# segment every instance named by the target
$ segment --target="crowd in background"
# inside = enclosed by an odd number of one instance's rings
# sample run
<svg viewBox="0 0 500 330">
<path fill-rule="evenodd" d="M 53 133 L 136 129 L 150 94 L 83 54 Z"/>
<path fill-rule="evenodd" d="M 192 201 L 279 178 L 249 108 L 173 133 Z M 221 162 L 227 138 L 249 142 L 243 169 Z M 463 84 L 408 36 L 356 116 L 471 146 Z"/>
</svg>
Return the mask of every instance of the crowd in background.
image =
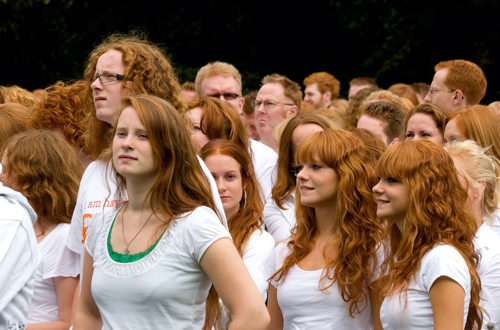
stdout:
<svg viewBox="0 0 500 330">
<path fill-rule="evenodd" d="M 482 105 L 488 80 L 479 66 L 463 59 L 439 61 L 429 82 L 395 83 L 384 90 L 369 76 L 350 79 L 348 99 L 339 99 L 340 81 L 328 72 L 312 72 L 300 84 L 277 72 L 264 76 L 260 88 L 243 96 L 241 75 L 233 65 L 215 60 L 199 69 L 194 82 L 178 82 L 173 66 L 157 46 L 138 35 L 112 34 L 102 41 L 89 55 L 81 81 L 57 82 L 42 90 L 29 91 L 18 86 L 0 86 L 0 329 L 310 329 L 497 329 L 500 325 L 500 101 Z"/>
</svg>

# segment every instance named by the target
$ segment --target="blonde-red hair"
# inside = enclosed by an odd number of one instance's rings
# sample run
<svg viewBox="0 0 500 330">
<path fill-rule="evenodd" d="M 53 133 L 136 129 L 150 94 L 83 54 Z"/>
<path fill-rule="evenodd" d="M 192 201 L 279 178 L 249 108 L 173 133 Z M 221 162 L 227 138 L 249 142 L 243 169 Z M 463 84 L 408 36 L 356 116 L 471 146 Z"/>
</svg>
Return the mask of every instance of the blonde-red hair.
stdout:
<svg viewBox="0 0 500 330">
<path fill-rule="evenodd" d="M 475 219 L 465 208 L 468 196 L 458 181 L 457 173 L 453 161 L 447 152 L 440 146 L 430 141 L 424 140 L 415 141 L 407 140 L 389 147 L 379 160 L 376 166 L 376 173 L 378 177 L 394 178 L 408 187 L 410 192 L 410 200 L 405 219 L 405 231 L 401 232 L 395 224 L 390 221 L 387 225 L 385 238 L 390 242 L 390 248 L 383 264 L 382 271 L 387 270 L 387 278 L 385 290 L 388 295 L 398 294 L 406 290 L 419 268 L 423 256 L 434 247 L 439 244 L 448 244 L 454 246 L 461 254 L 467 264 L 471 278 L 471 297 L 465 329 L 472 329 L 475 323 L 480 326 L 482 319 L 482 314 L 479 307 L 480 279 L 476 269 L 479 258 L 474 248 L 473 240 L 477 227 Z"/>
<path fill-rule="evenodd" d="M 70 222 L 76 202 L 77 194 L 82 171 L 78 158 L 69 145 L 63 138 L 52 132 L 43 130 L 33 130 L 20 133 L 11 137 L 5 146 L 7 160 L 4 166 L 5 175 L 15 178 L 15 188 L 26 197 L 38 215 L 40 223 L 44 228 L 47 224 L 42 221 L 48 221 L 52 223 Z"/>
<path fill-rule="evenodd" d="M 327 243 L 323 251 L 323 255 L 326 265 L 318 285 L 322 292 L 336 283 L 343 299 L 349 303 L 349 310 L 351 317 L 368 307 L 368 293 L 365 288 L 366 283 L 373 275 L 373 268 L 376 263 L 376 253 L 382 228 L 381 222 L 376 219 L 376 203 L 370 188 L 376 183 L 375 171 L 369 163 L 364 161 L 366 148 L 359 138 L 347 131 L 327 129 L 324 131 L 315 133 L 306 138 L 297 152 L 296 159 L 299 164 L 310 163 L 318 161 L 333 169 L 339 177 L 338 190 L 336 197 L 336 212 L 332 216 L 336 238 Z M 296 190 L 296 213 L 297 225 L 288 244 L 291 252 L 285 259 L 283 266 L 271 277 L 278 281 L 283 280 L 291 267 L 310 253 L 317 231 L 314 208 L 305 206 L 300 203 L 300 191 Z M 339 252 L 334 258 L 325 252 L 334 245 Z"/>
</svg>

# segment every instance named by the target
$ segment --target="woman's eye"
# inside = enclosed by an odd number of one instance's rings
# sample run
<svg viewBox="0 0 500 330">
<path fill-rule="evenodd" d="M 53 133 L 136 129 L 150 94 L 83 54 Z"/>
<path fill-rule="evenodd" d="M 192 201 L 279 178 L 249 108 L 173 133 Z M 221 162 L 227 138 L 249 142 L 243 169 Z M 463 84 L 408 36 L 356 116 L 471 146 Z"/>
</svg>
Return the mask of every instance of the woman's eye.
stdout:
<svg viewBox="0 0 500 330">
<path fill-rule="evenodd" d="M 413 133 L 407 133 L 406 136 L 407 138 L 412 137 L 413 137 Z"/>
<path fill-rule="evenodd" d="M 387 182 L 390 183 L 398 183 L 399 181 L 397 179 L 390 177 L 388 179 L 387 177 Z"/>
<path fill-rule="evenodd" d="M 116 135 L 120 137 L 122 137 L 126 136 L 126 133 L 124 132 L 117 132 Z"/>
<path fill-rule="evenodd" d="M 201 127 L 196 125 L 194 125 L 193 128 L 193 130 L 197 131 L 201 131 Z"/>
<path fill-rule="evenodd" d="M 321 169 L 322 167 L 322 166 L 317 164 L 313 164 L 311 167 L 315 170 Z"/>
</svg>

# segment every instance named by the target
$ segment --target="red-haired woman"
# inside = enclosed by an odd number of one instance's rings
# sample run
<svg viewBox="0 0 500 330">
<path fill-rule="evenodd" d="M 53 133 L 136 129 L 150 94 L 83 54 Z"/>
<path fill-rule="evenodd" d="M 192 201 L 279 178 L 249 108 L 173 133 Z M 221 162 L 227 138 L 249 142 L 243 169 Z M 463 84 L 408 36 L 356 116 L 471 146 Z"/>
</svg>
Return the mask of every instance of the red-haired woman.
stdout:
<svg viewBox="0 0 500 330">
<path fill-rule="evenodd" d="M 271 318 L 271 329 L 372 329 L 374 323 L 378 325 L 378 311 L 379 301 L 376 289 L 370 285 L 376 278 L 377 256 L 381 224 L 376 218 L 376 204 L 370 188 L 376 181 L 373 167 L 363 161 L 366 149 L 360 139 L 348 131 L 328 129 L 308 136 L 297 150 L 296 161 L 301 168 L 297 175 L 296 208 L 297 224 L 288 242 L 279 242 L 269 260 L 268 265 L 271 276 L 268 305 Z"/>
<path fill-rule="evenodd" d="M 3 184 L 21 192 L 32 206 L 38 216 L 34 226 L 36 236 L 41 254 L 41 261 L 36 272 L 33 297 L 28 316 L 28 324 L 27 329 L 67 329 L 71 326 L 73 296 L 78 281 L 79 267 L 77 255 L 63 255 L 70 227 L 69 223 L 71 218 L 76 199 L 81 172 L 78 158 L 68 143 L 61 137 L 48 131 L 33 131 L 23 132 L 13 136 L 6 144 L 2 159 L 3 169 L 0 178 Z"/>
<path fill-rule="evenodd" d="M 467 194 L 460 185 L 453 161 L 442 147 L 430 141 L 405 141 L 390 147 L 377 162 L 376 171 L 381 180 L 373 189 L 377 199 L 377 216 L 381 219 L 387 220 L 386 238 L 390 249 L 382 267 L 383 273 L 387 274 L 384 283 L 386 296 L 381 307 L 380 316 L 384 329 L 472 329 L 476 326 L 481 327 L 482 316 L 479 307 L 480 280 L 477 271 L 478 256 L 475 251 L 473 241 L 477 227 L 476 222 L 472 215 L 466 211 Z"/>
<path fill-rule="evenodd" d="M 274 247 L 274 240 L 271 235 L 262 229 L 263 225 L 262 214 L 263 206 L 259 194 L 258 183 L 256 179 L 250 157 L 247 151 L 237 144 L 231 141 L 219 139 L 211 141 L 201 149 L 200 155 L 215 179 L 223 205 L 232 239 L 245 265 L 261 294 L 263 301 L 266 301 L 268 285 L 264 270 L 264 266 Z"/>
</svg>

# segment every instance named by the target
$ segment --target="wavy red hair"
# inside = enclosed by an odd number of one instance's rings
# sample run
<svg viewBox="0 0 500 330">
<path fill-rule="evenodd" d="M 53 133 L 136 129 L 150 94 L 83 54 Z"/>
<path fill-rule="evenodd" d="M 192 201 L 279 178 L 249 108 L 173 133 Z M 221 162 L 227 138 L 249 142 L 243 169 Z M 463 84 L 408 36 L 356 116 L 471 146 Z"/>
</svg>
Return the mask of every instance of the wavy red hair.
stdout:
<svg viewBox="0 0 500 330">
<path fill-rule="evenodd" d="M 376 251 L 379 243 L 382 226 L 381 222 L 376 219 L 376 203 L 370 188 L 375 184 L 376 180 L 374 169 L 365 159 L 366 148 L 359 138 L 347 131 L 327 129 L 324 131 L 315 133 L 306 138 L 299 148 L 296 157 L 297 163 L 302 164 L 320 161 L 335 171 L 339 177 L 338 190 L 336 197 L 336 212 L 332 216 L 332 220 L 335 224 L 334 234 L 336 238 L 327 243 L 323 251 L 326 266 L 323 271 L 319 286 L 322 292 L 336 283 L 343 299 L 349 303 L 349 311 L 352 318 L 368 306 L 368 293 L 364 288 L 368 279 L 372 278 L 376 259 Z M 285 259 L 282 267 L 271 277 L 278 281 L 285 278 L 290 268 L 310 253 L 317 231 L 314 208 L 303 206 L 300 202 L 300 191 L 296 190 L 296 213 L 297 225 L 288 244 L 291 252 Z M 335 244 L 338 253 L 335 258 L 325 253 Z"/>
<path fill-rule="evenodd" d="M 407 210 L 405 222 L 406 230 L 402 234 L 395 223 L 388 222 L 385 237 L 390 243 L 390 250 L 386 252 L 388 256 L 382 266 L 388 272 L 385 290 L 389 296 L 397 294 L 407 289 L 410 282 L 418 270 L 423 256 L 437 244 L 448 244 L 453 246 L 460 252 L 468 266 L 471 278 L 471 297 L 468 316 L 465 328 L 472 329 L 475 324 L 481 325 L 482 315 L 479 305 L 479 295 L 481 287 L 479 275 L 476 270 L 479 258 L 474 248 L 473 240 L 477 227 L 474 217 L 465 210 L 468 196 L 459 183 L 454 163 L 448 153 L 441 147 L 430 141 L 409 141 L 401 142 L 389 147 L 379 160 L 376 166 L 376 174 L 380 177 L 391 177 L 406 185 L 410 192 L 410 202 Z"/>
<path fill-rule="evenodd" d="M 240 166 L 240 172 L 246 196 L 242 198 L 238 212 L 228 220 L 229 229 L 235 245 L 241 255 L 243 255 L 244 250 L 250 236 L 255 230 L 261 230 L 263 223 L 263 205 L 259 195 L 259 185 L 255 175 L 253 165 L 249 153 L 239 145 L 229 140 L 217 139 L 209 142 L 200 150 L 200 157 L 204 160 L 210 156 L 219 154 L 228 156 L 237 161 Z"/>
</svg>

